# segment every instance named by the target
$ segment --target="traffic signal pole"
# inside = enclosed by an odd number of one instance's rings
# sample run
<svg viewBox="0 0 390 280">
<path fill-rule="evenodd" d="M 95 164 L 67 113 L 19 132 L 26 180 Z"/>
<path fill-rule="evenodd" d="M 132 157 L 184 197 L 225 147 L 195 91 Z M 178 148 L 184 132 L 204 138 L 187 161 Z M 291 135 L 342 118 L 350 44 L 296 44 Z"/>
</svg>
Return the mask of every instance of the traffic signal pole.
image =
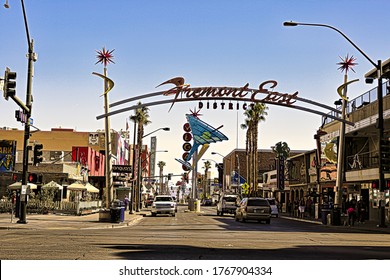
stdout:
<svg viewBox="0 0 390 280">
<path fill-rule="evenodd" d="M 23 186 L 27 186 L 28 182 L 28 148 L 30 135 L 30 131 L 32 110 L 32 84 L 34 67 L 33 64 L 36 60 L 36 55 L 34 52 L 34 45 L 33 40 L 30 40 L 25 9 L 23 0 L 21 0 L 22 7 L 27 38 L 28 46 L 28 69 L 27 82 L 26 97 L 26 101 L 25 106 L 29 109 L 24 113 L 26 113 L 27 119 L 25 125 L 24 135 L 23 150 L 23 161 L 22 182 L 20 212 L 18 223 L 26 224 L 27 197 L 27 193 L 22 193 L 26 191 Z"/>
</svg>

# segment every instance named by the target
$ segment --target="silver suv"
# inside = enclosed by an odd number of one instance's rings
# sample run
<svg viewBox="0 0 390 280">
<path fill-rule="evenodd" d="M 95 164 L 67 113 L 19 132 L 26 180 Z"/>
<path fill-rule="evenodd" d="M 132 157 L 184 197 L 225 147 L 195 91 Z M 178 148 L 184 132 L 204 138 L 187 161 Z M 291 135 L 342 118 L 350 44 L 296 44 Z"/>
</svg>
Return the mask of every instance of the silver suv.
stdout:
<svg viewBox="0 0 390 280">
<path fill-rule="evenodd" d="M 221 216 L 226 213 L 233 214 L 235 214 L 236 209 L 240 199 L 239 195 L 231 194 L 223 194 L 220 198 L 218 203 L 217 206 L 217 213 L 218 217 L 220 214 Z"/>
<path fill-rule="evenodd" d="M 239 205 L 236 210 L 235 219 L 237 221 L 245 222 L 247 220 L 256 220 L 259 222 L 264 221 L 268 224 L 270 224 L 271 216 L 271 208 L 268 200 L 263 198 L 255 197 L 250 197 L 248 198 L 244 198 Z"/>
<path fill-rule="evenodd" d="M 173 200 L 172 196 L 166 195 L 156 195 L 152 204 L 151 211 L 152 216 L 156 216 L 158 214 L 169 214 L 173 216 L 174 217 L 177 210 L 176 209 L 176 202 Z"/>
</svg>

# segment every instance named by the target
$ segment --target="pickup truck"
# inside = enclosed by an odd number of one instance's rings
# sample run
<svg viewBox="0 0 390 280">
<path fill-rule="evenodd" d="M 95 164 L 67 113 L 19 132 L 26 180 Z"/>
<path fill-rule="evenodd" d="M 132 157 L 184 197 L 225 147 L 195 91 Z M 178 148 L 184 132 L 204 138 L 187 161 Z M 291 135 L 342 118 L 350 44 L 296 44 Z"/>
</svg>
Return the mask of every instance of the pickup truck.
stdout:
<svg viewBox="0 0 390 280">
<path fill-rule="evenodd" d="M 174 217 L 177 210 L 176 203 L 173 199 L 172 196 L 166 195 L 156 195 L 152 204 L 151 211 L 152 216 L 156 216 L 158 214 L 169 214 Z"/>
</svg>

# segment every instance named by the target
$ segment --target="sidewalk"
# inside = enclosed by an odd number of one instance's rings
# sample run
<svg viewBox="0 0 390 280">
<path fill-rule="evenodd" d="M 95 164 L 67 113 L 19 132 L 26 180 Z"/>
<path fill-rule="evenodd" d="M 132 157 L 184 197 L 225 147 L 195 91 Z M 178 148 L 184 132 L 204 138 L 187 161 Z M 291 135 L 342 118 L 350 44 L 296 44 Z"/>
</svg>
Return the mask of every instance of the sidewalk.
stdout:
<svg viewBox="0 0 390 280">
<path fill-rule="evenodd" d="M 27 224 L 22 224 L 16 222 L 20 219 L 13 217 L 11 223 L 11 213 L 0 213 L 0 230 L 27 229 L 37 230 L 38 229 L 98 229 L 120 227 L 126 227 L 131 225 L 142 219 L 145 215 L 149 215 L 150 211 L 146 209 L 143 209 L 139 212 L 135 212 L 129 215 L 129 211 L 125 211 L 124 221 L 119 223 L 103 222 L 99 220 L 99 213 L 95 213 L 87 215 L 77 216 L 73 215 L 55 214 L 48 214 L 44 215 L 40 214 L 27 214 L 26 218 Z"/>
<path fill-rule="evenodd" d="M 367 232 L 371 232 L 380 233 L 390 234 L 390 225 L 387 224 L 387 227 L 379 227 L 377 226 L 378 222 L 372 221 L 367 221 L 364 223 L 357 223 L 356 221 L 354 226 L 347 226 L 343 225 L 337 226 L 329 224 L 323 224 L 321 219 L 309 218 L 310 217 L 300 218 L 290 216 L 286 213 L 283 213 L 278 216 L 281 218 L 287 219 L 304 222 L 316 224 L 326 227 L 343 228 L 347 229 L 356 230 Z"/>
</svg>

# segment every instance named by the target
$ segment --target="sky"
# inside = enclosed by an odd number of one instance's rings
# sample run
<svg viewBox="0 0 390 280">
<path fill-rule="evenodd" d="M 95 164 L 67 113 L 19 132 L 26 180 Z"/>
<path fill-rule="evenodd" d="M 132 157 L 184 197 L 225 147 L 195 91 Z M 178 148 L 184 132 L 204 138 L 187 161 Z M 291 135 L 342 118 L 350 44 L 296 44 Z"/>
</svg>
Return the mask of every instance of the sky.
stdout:
<svg viewBox="0 0 390 280">
<path fill-rule="evenodd" d="M 283 27 L 284 21 L 328 24 L 341 30 L 373 60 L 387 60 L 390 56 L 388 49 L 390 39 L 388 34 L 390 2 L 386 0 L 330 0 L 326 1 L 260 0 L 184 0 L 118 0 L 114 1 L 90 0 L 24 0 L 30 36 L 33 40 L 38 59 L 34 64 L 33 95 L 33 113 L 34 125 L 43 131 L 60 127 L 92 132 L 104 128 L 104 121 L 95 117 L 104 113 L 103 81 L 91 72 L 103 73 L 103 65 L 97 64 L 96 51 L 105 48 L 113 51 L 113 63 L 108 65 L 108 76 L 116 83 L 109 95 L 110 103 L 143 94 L 168 89 L 172 86 L 155 87 L 165 81 L 181 75 L 190 86 L 223 86 L 240 87 L 248 83 L 253 89 L 268 79 L 278 81 L 276 91 L 291 93 L 298 91 L 300 97 L 316 101 L 331 106 L 339 97 L 336 90 L 343 82 L 344 76 L 337 65 L 347 54 L 355 57 L 358 64 L 348 75 L 350 80 L 361 79 L 348 88 L 348 96 L 354 98 L 375 87 L 364 83 L 364 75 L 374 67 L 356 49 L 334 30 L 321 27 Z M 266 120 L 259 125 L 259 148 L 268 149 L 279 141 L 287 142 L 290 148 L 296 150 L 307 150 L 316 148 L 313 136 L 321 125 L 321 116 L 280 106 L 268 105 Z M 25 102 L 27 66 L 27 40 L 20 1 L 9 0 L 10 9 L 0 6 L 1 43 L 0 48 L 0 77 L 7 66 L 17 73 L 17 96 Z M 170 131 L 159 131 L 150 136 L 157 136 L 157 150 L 168 150 L 168 153 L 158 153 L 155 161 L 166 161 L 165 172 L 178 174 L 182 172 L 181 165 L 173 159 L 182 157 L 184 115 L 197 108 L 197 102 L 176 103 L 170 112 L 168 104 L 150 107 L 150 124 L 145 127 L 145 134 L 163 127 L 170 127 Z M 212 110 L 202 109 L 200 118 L 214 127 L 224 126 L 220 129 L 230 140 L 211 144 L 203 158 L 220 162 L 223 158 L 210 152 L 215 152 L 225 155 L 237 148 L 245 149 L 245 131 L 240 128 L 245 119 L 243 110 Z M 0 98 L 0 127 L 24 128 L 13 116 L 18 107 L 13 101 Z M 126 121 L 133 111 L 111 116 L 111 128 L 118 131 L 126 128 Z M 150 145 L 150 137 L 145 137 L 144 143 Z M 130 124 L 131 140 L 134 134 Z"/>
</svg>

